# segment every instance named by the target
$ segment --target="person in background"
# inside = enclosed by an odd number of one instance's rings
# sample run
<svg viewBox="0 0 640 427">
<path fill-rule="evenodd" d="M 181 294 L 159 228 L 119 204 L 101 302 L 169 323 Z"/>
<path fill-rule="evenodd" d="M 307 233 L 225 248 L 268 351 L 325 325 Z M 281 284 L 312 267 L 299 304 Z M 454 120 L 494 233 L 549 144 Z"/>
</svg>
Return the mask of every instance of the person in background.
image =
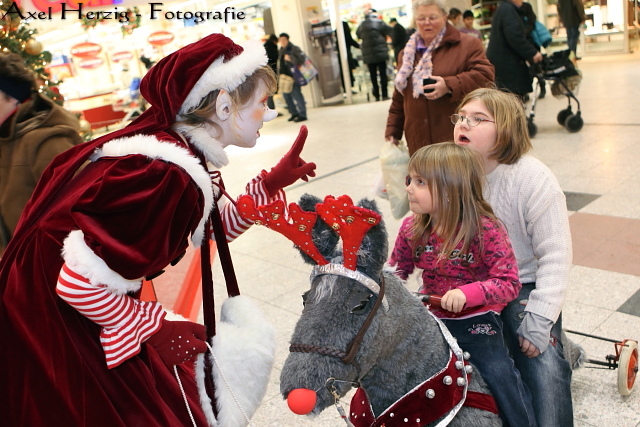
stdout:
<svg viewBox="0 0 640 427">
<path fill-rule="evenodd" d="M 411 158 L 408 168 L 407 191 L 412 215 L 403 221 L 388 264 L 396 267 L 396 272 L 404 281 L 416 269 L 420 269 L 420 294 L 442 295 L 441 308 L 430 307 L 433 314 L 442 320 L 463 350 L 469 352 L 470 360 L 485 380 L 496 400 L 500 415 L 508 427 L 536 426 L 529 390 L 524 385 L 505 344 L 500 313 L 518 294 L 521 287 L 518 277 L 518 265 L 506 231 L 482 195 L 484 172 L 480 159 L 476 152 L 450 142 L 421 147 Z M 494 124 L 488 122 L 479 124 L 488 127 Z"/>
<path fill-rule="evenodd" d="M 458 9 L 454 7 L 449 10 L 448 16 L 447 18 L 449 23 L 455 27 L 455 28 L 460 29 L 463 25 L 463 18 L 461 10 Z"/>
<path fill-rule="evenodd" d="M 79 134 L 80 126 L 77 117 L 37 91 L 35 75 L 27 67 L 22 57 L 14 53 L 0 53 L 0 257 L 13 234 L 22 212 L 44 170 L 55 156 L 82 142 L 82 138 Z"/>
<path fill-rule="evenodd" d="M 530 3 L 524 1 L 518 11 L 523 18 L 524 22 L 525 34 L 529 42 L 540 52 L 542 47 L 537 45 L 534 41 L 532 34 L 535 30 L 537 19 L 537 17 Z M 546 84 L 540 65 L 534 65 L 532 71 L 536 76 L 540 90 L 539 91 L 538 98 L 543 99 L 546 95 Z"/>
<path fill-rule="evenodd" d="M 268 64 L 276 75 L 278 74 L 277 70 L 278 52 L 278 37 L 274 34 L 270 34 L 265 42 L 263 46 L 264 46 L 267 56 L 268 60 Z M 276 109 L 273 97 L 273 95 L 268 96 L 267 104 L 268 108 L 274 110 Z M 278 113 L 278 116 L 282 116 L 282 113 Z"/>
<path fill-rule="evenodd" d="M 404 134 L 411 155 L 423 146 L 450 140 L 453 129 L 450 119 L 459 101 L 468 93 L 479 87 L 483 87 L 493 83 L 494 69 L 485 54 L 481 40 L 461 33 L 447 22 L 447 14 L 442 0 L 414 0 L 412 4 L 415 23 L 417 30 L 410 38 L 399 57 L 400 61 L 395 79 L 395 85 L 385 131 L 385 138 L 388 142 L 398 144 Z"/>
<path fill-rule="evenodd" d="M 203 426 L 215 425 L 204 408 L 209 399 L 202 370 L 195 371 L 190 361 L 207 350 L 205 326 L 189 321 L 169 320 L 160 302 L 139 300 L 142 279 L 159 275 L 169 265 L 179 262 L 190 243 L 202 249 L 201 277 L 212 286 L 210 258 L 204 255 L 211 238 L 211 224 L 231 242 L 254 223 L 241 218 L 234 204 L 221 198 L 223 186 L 215 169 L 228 165 L 227 146 L 254 147 L 264 122 L 277 115 L 265 105 L 269 95 L 277 84 L 261 42 L 249 41 L 242 47 L 221 34 L 211 34 L 172 53 L 153 66 L 142 80 L 140 90 L 151 106 L 127 127 L 71 148 L 54 159 L 44 173 L 0 262 L 0 363 L 12 369 L 0 369 L 0 383 L 6 391 L 0 401 L 3 426 Z M 269 172 L 262 170 L 244 189 L 263 204 L 285 199 L 284 187 L 314 174 L 315 165 L 299 158 L 307 133 L 305 126 L 290 151 Z M 242 391 L 246 402 L 257 398 L 253 385 Z M 237 306 L 229 316 L 253 316 Z M 236 409 L 213 398 L 213 405 Z M 216 352 L 223 355 L 228 347 L 217 345 Z M 219 419 L 221 425 L 234 425 L 227 420 Z"/>
<path fill-rule="evenodd" d="M 293 77 L 292 67 L 303 64 L 305 60 L 305 55 L 299 47 L 290 42 L 288 33 L 280 33 L 279 40 L 280 47 L 278 61 L 278 74 L 284 74 Z M 291 92 L 283 94 L 288 110 L 291 115 L 288 121 L 301 122 L 307 120 L 306 102 L 301 90 L 301 86 L 294 80 L 293 89 Z"/>
<path fill-rule="evenodd" d="M 356 35 L 361 41 L 361 45 L 363 61 L 368 67 L 372 86 L 372 93 L 377 102 L 380 100 L 380 95 L 382 95 L 382 100 L 389 100 L 387 71 L 386 67 L 389 55 L 386 38 L 392 36 L 392 28 L 383 21 L 378 15 L 376 9 L 369 9 L 365 14 L 365 19 L 359 26 L 356 31 Z M 378 84 L 378 74 L 380 79 Z"/>
<path fill-rule="evenodd" d="M 530 65 L 542 61 L 543 57 L 527 36 L 521 9 L 524 0 L 502 0 L 499 4 L 492 19 L 492 24 L 487 52 L 487 56 L 495 67 L 496 79 L 496 85 L 501 89 L 519 95 L 524 102 L 533 89 L 532 85 L 533 77 L 530 71 Z"/>
<path fill-rule="evenodd" d="M 586 16 L 583 3 L 581 0 L 557 0 L 557 9 L 560 20 L 566 29 L 568 50 L 570 50 L 574 59 L 577 59 L 577 46 L 579 39 L 580 31 L 579 29 L 581 24 L 585 23 Z"/>
<path fill-rule="evenodd" d="M 475 37 L 482 40 L 482 35 L 480 31 L 474 28 L 474 20 L 475 20 L 473 12 L 470 10 L 466 10 L 463 14 L 463 26 L 458 30 L 461 32 Z"/>
<path fill-rule="evenodd" d="M 494 89 L 482 88 L 469 93 L 460 104 L 455 121 L 454 140 L 457 144 L 467 146 L 480 154 L 483 160 L 486 179 L 484 194 L 498 219 L 506 226 L 517 260 L 522 288 L 517 298 L 509 303 L 502 313 L 506 341 L 523 380 L 531 392 L 538 425 L 542 427 L 572 427 L 573 423 L 570 364 L 565 358 L 562 328 L 562 309 L 568 285 L 572 259 L 572 243 L 565 196 L 556 178 L 546 165 L 527 153 L 532 149 L 527 127 L 526 113 L 520 100 L 514 95 Z"/>
<path fill-rule="evenodd" d="M 349 71 L 350 80 L 352 88 L 352 93 L 356 93 L 353 88 L 355 81 L 353 73 L 353 70 L 357 68 L 358 62 L 353 56 L 351 51 L 351 47 L 355 48 L 360 49 L 360 44 L 354 40 L 351 33 L 351 29 L 349 25 L 346 21 L 342 21 L 343 30 L 344 34 L 347 54 L 347 60 Z M 344 78 L 342 72 L 340 74 L 343 91 L 346 91 L 344 82 Z M 336 46 L 338 61 L 341 65 L 341 61 L 340 52 L 338 46 Z M 337 38 L 337 31 L 333 31 L 336 35 Z"/>
<path fill-rule="evenodd" d="M 406 29 L 399 23 L 396 18 L 390 18 L 389 25 L 393 28 L 392 37 L 392 46 L 394 51 L 394 55 L 393 59 L 394 65 L 397 65 L 399 52 L 405 47 L 408 37 Z"/>
</svg>

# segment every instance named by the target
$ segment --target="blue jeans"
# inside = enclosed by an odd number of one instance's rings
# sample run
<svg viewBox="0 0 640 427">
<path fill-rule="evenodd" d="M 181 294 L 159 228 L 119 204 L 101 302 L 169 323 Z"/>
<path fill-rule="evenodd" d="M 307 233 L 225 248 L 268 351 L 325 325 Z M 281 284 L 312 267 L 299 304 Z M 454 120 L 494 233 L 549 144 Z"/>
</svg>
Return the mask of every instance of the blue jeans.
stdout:
<svg viewBox="0 0 640 427">
<path fill-rule="evenodd" d="M 551 330 L 551 337 L 549 346 L 545 351 L 535 358 L 528 358 L 521 353 L 516 332 L 523 318 L 525 306 L 531 292 L 535 287 L 535 283 L 530 284 L 523 284 L 519 296 L 504 309 L 501 315 L 504 325 L 505 338 L 515 362 L 516 366 L 522 375 L 522 379 L 531 392 L 536 419 L 540 427 L 573 427 L 573 413 L 571 391 L 571 381 L 572 371 L 569 363 L 564 357 L 561 339 L 562 321 L 561 315 Z"/>
<path fill-rule="evenodd" d="M 502 320 L 498 314 L 491 312 L 466 319 L 442 319 L 463 350 L 470 353 L 471 357 L 469 361 L 474 365 L 487 384 L 495 398 L 503 421 L 505 426 L 515 427 L 536 426 L 530 393 L 521 379 L 520 375 L 508 353 L 504 340 Z"/>
<path fill-rule="evenodd" d="M 286 102 L 289 113 L 294 116 L 306 117 L 306 106 L 304 97 L 301 91 L 301 87 L 294 83 L 292 92 L 288 93 L 283 93 L 283 96 Z"/>
<path fill-rule="evenodd" d="M 568 27 L 566 28 L 567 40 L 568 47 L 572 52 L 576 53 L 577 49 L 577 46 L 580 34 L 579 27 L 575 26 L 577 27 Z"/>
</svg>

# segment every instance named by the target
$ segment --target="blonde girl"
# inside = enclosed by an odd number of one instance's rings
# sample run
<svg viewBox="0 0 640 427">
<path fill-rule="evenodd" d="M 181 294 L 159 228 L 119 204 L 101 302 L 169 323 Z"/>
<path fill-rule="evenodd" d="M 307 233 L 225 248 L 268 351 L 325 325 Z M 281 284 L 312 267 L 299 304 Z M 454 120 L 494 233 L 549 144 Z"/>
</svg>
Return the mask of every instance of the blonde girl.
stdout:
<svg viewBox="0 0 640 427">
<path fill-rule="evenodd" d="M 520 288 L 517 265 L 507 233 L 482 195 L 484 171 L 478 155 L 470 149 L 449 142 L 419 148 L 410 160 L 407 190 L 412 216 L 405 219 L 399 231 L 390 261 L 397 269 L 397 274 L 405 280 L 416 269 L 420 269 L 420 293 L 442 295 L 442 308 L 432 310 L 444 322 L 463 349 L 471 354 L 471 361 L 481 373 L 495 397 L 505 425 L 518 426 L 535 426 L 535 422 L 529 392 L 523 384 L 504 343 L 500 313 L 507 303 L 516 297 Z"/>
<path fill-rule="evenodd" d="M 452 118 L 455 143 L 476 151 L 482 158 L 487 183 L 484 192 L 496 215 L 506 226 L 517 260 L 522 288 L 517 298 L 509 303 L 501 315 L 504 324 L 507 344 L 525 383 L 531 391 L 538 424 L 542 426 L 573 426 L 573 416 L 571 390 L 571 366 L 564 356 L 561 312 L 568 284 L 572 258 L 572 244 L 565 196 L 556 178 L 548 167 L 528 153 L 532 148 L 527 129 L 526 115 L 521 100 L 513 95 L 494 89 L 482 88 L 469 93 L 463 100 Z"/>
</svg>

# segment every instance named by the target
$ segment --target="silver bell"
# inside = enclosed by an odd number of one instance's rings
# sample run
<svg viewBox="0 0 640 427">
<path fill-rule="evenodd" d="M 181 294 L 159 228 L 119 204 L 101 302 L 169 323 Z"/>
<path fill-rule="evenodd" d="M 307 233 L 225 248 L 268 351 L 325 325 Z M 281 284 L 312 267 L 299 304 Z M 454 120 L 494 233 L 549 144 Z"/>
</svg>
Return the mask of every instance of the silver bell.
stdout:
<svg viewBox="0 0 640 427">
<path fill-rule="evenodd" d="M 443 379 L 443 383 L 446 385 L 450 385 L 454 382 L 453 381 L 451 376 L 445 376 Z"/>
<path fill-rule="evenodd" d="M 435 391 L 432 389 L 428 389 L 425 394 L 428 399 L 433 399 L 435 396 Z"/>
</svg>

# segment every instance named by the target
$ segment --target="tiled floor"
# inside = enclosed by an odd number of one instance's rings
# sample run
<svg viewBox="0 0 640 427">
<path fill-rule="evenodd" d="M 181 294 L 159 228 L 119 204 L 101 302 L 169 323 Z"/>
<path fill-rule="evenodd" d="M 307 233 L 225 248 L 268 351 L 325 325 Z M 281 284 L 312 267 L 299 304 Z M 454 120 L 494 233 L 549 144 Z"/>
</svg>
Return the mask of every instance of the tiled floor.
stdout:
<svg viewBox="0 0 640 427">
<path fill-rule="evenodd" d="M 537 103 L 535 118 L 539 132 L 534 140 L 534 153 L 553 170 L 568 198 L 573 239 L 574 263 L 563 316 L 565 328 L 616 340 L 640 338 L 640 121 L 638 113 L 640 102 L 640 53 L 628 55 L 588 57 L 579 62 L 584 78 L 577 94 L 585 124 L 581 131 L 571 134 L 557 123 L 556 114 L 566 107 L 567 99 L 548 96 Z M 277 331 L 278 345 L 276 361 L 267 395 L 252 421 L 253 426 L 311 426 L 324 427 L 346 425 L 331 407 L 314 419 L 294 415 L 289 411 L 278 390 L 280 370 L 287 355 L 288 340 L 302 307 L 300 295 L 307 289 L 309 269 L 283 237 L 263 228 L 255 227 L 230 245 L 242 292 L 254 298 Z M 291 202 L 307 191 L 318 196 L 349 194 L 355 199 L 372 196 L 371 188 L 379 169 L 377 157 L 383 138 L 388 102 L 368 103 L 358 94 L 355 104 L 309 109 L 309 136 L 302 157 L 317 163 L 318 177 L 307 183 L 290 187 L 287 192 Z M 627 397 L 620 396 L 617 389 L 618 371 L 585 367 L 574 372 L 573 392 L 576 426 L 640 426 L 640 389 Z M 230 194 L 238 194 L 247 182 L 263 168 L 268 169 L 286 152 L 298 132 L 299 124 L 286 122 L 287 114 L 264 126 L 257 147 L 250 149 L 229 149 L 231 163 L 222 171 Z M 600 360 L 615 352 L 613 343 L 576 335 L 574 339 L 585 347 L 590 358 Z M 159 296 L 168 306 L 172 306 L 183 263 L 156 284 Z M 395 237 L 400 222 L 392 219 L 387 201 L 377 200 L 384 214 L 391 240 Z M 218 304 L 225 298 L 222 274 L 216 266 L 215 278 L 218 283 L 216 293 Z"/>
</svg>

